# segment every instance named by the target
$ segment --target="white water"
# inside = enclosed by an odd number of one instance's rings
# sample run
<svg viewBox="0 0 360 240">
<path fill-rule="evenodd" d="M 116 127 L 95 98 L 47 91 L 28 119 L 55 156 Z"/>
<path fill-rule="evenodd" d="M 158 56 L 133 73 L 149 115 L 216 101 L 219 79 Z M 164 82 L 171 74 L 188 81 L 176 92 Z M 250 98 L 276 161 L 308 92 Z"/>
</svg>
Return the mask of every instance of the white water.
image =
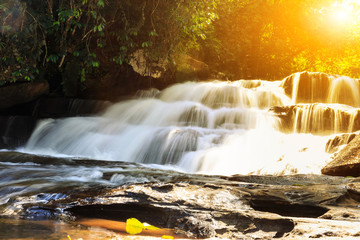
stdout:
<svg viewBox="0 0 360 240">
<path fill-rule="evenodd" d="M 292 78 L 293 83 L 292 86 L 292 101 L 291 99 L 292 104 L 303 103 L 312 103 L 316 102 L 329 103 L 333 103 L 344 104 L 355 107 L 360 107 L 360 87 L 359 80 L 344 76 L 334 76 L 321 73 L 314 73 L 300 72 L 292 75 L 287 78 Z M 304 95 L 308 96 L 304 99 Z"/>
<path fill-rule="evenodd" d="M 304 133 L 283 133 L 280 120 L 268 109 L 273 106 L 286 106 L 294 102 L 295 97 L 285 95 L 280 81 L 272 82 L 255 80 L 250 81 L 222 82 L 218 81 L 197 83 L 191 82 L 174 85 L 157 94 L 143 93 L 147 98 L 133 99 L 115 104 L 106 110 L 101 116 L 68 118 L 59 120 L 45 120 L 40 124 L 23 150 L 30 153 L 56 155 L 61 154 L 105 160 L 143 163 L 152 166 L 171 166 L 180 171 L 216 174 L 277 174 L 312 173 L 319 174 L 321 169 L 330 158 L 329 154 L 325 153 L 325 145 L 330 136 L 316 136 L 308 133 L 303 129 L 299 131 Z M 306 119 L 307 115 L 302 114 L 301 118 Z M 149 97 L 158 94 L 158 98 Z M 319 121 L 318 117 L 313 120 Z"/>
</svg>

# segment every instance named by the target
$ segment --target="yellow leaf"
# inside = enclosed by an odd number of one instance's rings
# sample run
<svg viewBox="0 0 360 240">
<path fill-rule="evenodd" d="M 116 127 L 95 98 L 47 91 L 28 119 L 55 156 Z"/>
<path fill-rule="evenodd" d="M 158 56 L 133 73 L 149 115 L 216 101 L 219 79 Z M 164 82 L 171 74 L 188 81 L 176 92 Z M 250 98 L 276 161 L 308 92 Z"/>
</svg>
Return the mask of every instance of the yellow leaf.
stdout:
<svg viewBox="0 0 360 240">
<path fill-rule="evenodd" d="M 158 230 L 161 228 L 158 228 L 149 224 L 145 222 L 142 224 L 144 225 L 144 229 L 149 230 Z"/>
<path fill-rule="evenodd" d="M 72 240 L 70 236 L 68 234 L 67 237 L 69 240 Z"/>
<path fill-rule="evenodd" d="M 174 237 L 172 236 L 164 235 L 160 238 L 165 239 L 174 239 Z"/>
<path fill-rule="evenodd" d="M 145 227 L 143 223 L 142 223 L 138 220 L 134 218 L 129 218 L 131 219 L 127 219 L 126 224 L 126 232 L 132 235 L 138 234 L 142 232 L 143 229 L 145 229 Z"/>
</svg>

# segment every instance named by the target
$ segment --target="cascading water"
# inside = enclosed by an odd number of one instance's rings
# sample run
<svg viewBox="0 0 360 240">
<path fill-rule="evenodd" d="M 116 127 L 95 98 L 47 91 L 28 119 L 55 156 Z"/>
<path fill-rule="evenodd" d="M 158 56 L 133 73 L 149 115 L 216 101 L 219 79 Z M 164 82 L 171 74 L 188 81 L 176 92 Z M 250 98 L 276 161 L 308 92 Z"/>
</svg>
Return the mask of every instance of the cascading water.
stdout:
<svg viewBox="0 0 360 240">
<path fill-rule="evenodd" d="M 353 89 L 357 81 L 341 78 L 340 80 L 324 75 L 305 73 L 298 73 L 280 81 L 269 82 L 260 80 L 227 82 L 214 81 L 210 82 L 190 82 L 174 85 L 160 92 L 156 91 L 142 92 L 137 98 L 115 104 L 107 109 L 101 116 L 91 117 L 78 117 L 55 120 L 45 120 L 39 124 L 23 151 L 39 154 L 66 155 L 96 159 L 139 163 L 158 168 L 168 168 L 191 173 L 226 174 L 273 174 L 318 173 L 330 157 L 324 150 L 330 134 L 358 130 L 356 123 L 357 112 L 355 108 L 359 105 L 359 95 L 356 89 L 344 103 L 350 106 L 334 104 L 313 104 L 315 100 L 330 103 L 341 99 L 341 92 L 348 88 Z M 281 109 L 280 113 L 273 110 L 274 106 Z M 299 88 L 307 86 L 308 93 Z M 293 105 L 302 102 L 307 104 Z"/>
<path fill-rule="evenodd" d="M 161 91 L 153 89 L 139 92 L 134 98 L 108 106 L 102 114 L 84 117 L 70 117 L 59 119 L 44 119 L 39 121 L 27 144 L 15 151 L 0 150 L 0 217 L 22 216 L 32 219 L 57 219 L 63 216 L 62 202 L 67 201 L 72 203 L 92 204 L 87 200 L 102 194 L 102 190 L 135 183 L 166 183 L 205 177 L 188 173 L 219 174 L 223 175 L 244 174 L 265 175 L 320 174 L 321 170 L 336 152 L 357 135 L 353 132 L 360 130 L 360 107 L 358 80 L 331 76 L 325 74 L 304 72 L 291 75 L 281 81 L 243 80 L 231 82 L 212 81 L 206 82 L 190 82 L 174 85 Z M 81 106 L 72 102 L 62 107 L 66 116 L 74 116 L 76 106 Z M 47 205 L 58 204 L 55 210 L 48 210 Z M 338 133 L 352 133 L 344 137 Z M 77 193 L 81 194 L 81 200 L 76 199 Z M 88 112 L 81 107 L 80 114 Z M 288 197 L 292 202 L 293 190 Z M 212 176 L 220 181 L 223 177 Z M 288 176 L 295 179 L 300 176 Z M 315 175 L 307 176 L 310 180 Z M 303 197 L 294 191 L 296 196 Z"/>
</svg>

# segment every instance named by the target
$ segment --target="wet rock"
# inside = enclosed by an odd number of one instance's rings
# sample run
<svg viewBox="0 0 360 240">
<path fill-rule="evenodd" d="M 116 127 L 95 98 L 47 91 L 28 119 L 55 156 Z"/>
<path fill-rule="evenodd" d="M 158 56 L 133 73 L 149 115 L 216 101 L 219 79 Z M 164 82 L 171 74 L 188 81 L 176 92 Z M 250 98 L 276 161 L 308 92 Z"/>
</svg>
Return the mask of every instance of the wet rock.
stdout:
<svg viewBox="0 0 360 240">
<path fill-rule="evenodd" d="M 101 202 L 104 209 L 111 205 L 103 204 L 108 200 L 116 202 L 125 209 L 127 202 L 131 202 L 135 206 L 140 206 L 145 202 L 158 208 L 155 212 L 142 210 L 138 213 L 133 212 L 131 216 L 136 216 L 140 219 L 146 219 L 150 215 L 161 222 L 157 222 L 159 226 L 182 229 L 191 237 L 246 238 L 250 239 L 261 238 L 297 238 L 301 236 L 305 238 L 317 235 L 321 236 L 340 235 L 339 229 L 334 230 L 334 223 L 330 223 L 325 220 L 321 220 L 321 216 L 328 214 L 328 217 L 333 217 L 340 221 L 345 221 L 350 218 L 343 214 L 346 210 L 341 208 L 339 199 L 348 195 L 348 191 L 343 189 L 349 179 L 335 179 L 331 181 L 329 177 L 310 177 L 302 176 L 282 177 L 275 182 L 271 182 L 272 177 L 255 177 L 239 176 L 230 181 L 204 177 L 193 176 L 192 180 L 188 179 L 188 183 L 173 183 L 155 184 L 151 183 L 117 188 L 94 201 Z M 345 206 L 352 209 L 351 217 L 359 216 L 360 212 L 357 210 L 355 202 Z M 240 181 L 233 180 L 244 180 L 256 184 L 256 188 L 252 188 Z M 350 236 L 354 236 L 349 227 L 341 233 Z M 266 201 L 267 208 L 261 208 L 254 207 L 255 203 L 259 206 Z M 73 207 L 66 210 L 74 215 Z M 358 185 L 354 182 L 352 189 L 358 189 Z M 278 208 L 283 213 L 279 214 L 274 209 Z M 302 226 L 308 222 L 308 229 Z M 326 229 L 326 225 L 332 226 L 330 230 Z M 167 191 L 157 191 L 164 187 Z M 311 230 L 319 228 L 323 231 Z M 319 183 L 314 179 L 319 178 Z M 87 211 L 91 216 L 92 211 Z"/>
<path fill-rule="evenodd" d="M 360 176 L 360 135 L 357 135 L 353 140 L 342 149 L 334 156 L 332 161 L 325 166 L 321 171 L 323 174 L 335 176 L 352 176 L 356 177 Z"/>
<path fill-rule="evenodd" d="M 132 55 L 131 59 L 129 63 L 133 69 L 134 71 L 143 76 L 147 76 L 155 78 L 160 78 L 162 75 L 166 70 L 167 64 L 165 59 L 161 59 L 157 62 L 159 63 L 151 62 L 147 59 L 145 50 L 140 49 L 140 50 L 135 51 Z"/>
<path fill-rule="evenodd" d="M 139 90 L 135 93 L 135 97 L 140 98 L 158 98 L 160 95 L 161 91 L 155 88 L 151 88 L 143 90 Z"/>
<path fill-rule="evenodd" d="M 59 118 L 79 116 L 86 116 L 93 115 L 102 111 L 110 106 L 110 102 L 104 101 L 80 99 L 66 98 L 39 98 L 41 99 L 24 104 L 17 105 L 2 111 L 0 105 L 0 148 L 13 149 L 24 145 L 28 140 L 36 126 L 39 119 L 50 118 Z"/>
<path fill-rule="evenodd" d="M 360 130 L 360 118 L 358 121 L 359 110 L 345 105 L 330 105 L 318 103 L 312 104 L 301 104 L 285 106 L 278 106 L 272 107 L 268 110 L 280 119 L 279 129 L 285 132 L 306 133 L 310 133 L 324 135 L 336 133 L 352 132 L 355 131 Z"/>
<path fill-rule="evenodd" d="M 352 133 L 348 133 L 335 136 L 333 138 L 329 139 L 327 143 L 326 142 L 326 147 L 325 149 L 327 153 L 334 153 L 338 151 L 340 147 L 342 147 L 351 142 L 356 136 L 360 134 L 360 132 L 359 131 Z"/>
<path fill-rule="evenodd" d="M 31 83 L 21 83 L 8 85 L 0 87 L 0 110 L 9 108 L 16 105 L 25 103 L 30 102 L 49 93 L 49 85 L 45 82 L 33 82 Z"/>
<path fill-rule="evenodd" d="M 259 211 L 270 212 L 278 214 L 282 216 L 303 217 L 316 218 L 326 213 L 329 209 L 323 207 L 317 206 L 308 205 L 300 204 L 294 204 L 290 202 L 286 201 L 285 202 L 281 199 L 275 200 L 277 199 L 273 199 L 269 200 L 255 200 L 251 201 L 251 205 L 254 209 Z"/>
<path fill-rule="evenodd" d="M 360 218 L 360 179 L 317 175 L 263 176 L 246 176 L 242 175 L 226 176 L 212 176 L 196 174 L 190 174 L 147 168 L 134 164 L 109 161 L 63 158 L 55 158 L 10 152 L 0 152 L 6 171 L 0 171 L 0 181 L 7 182 L 8 186 L 0 188 L 2 195 L 6 198 L 1 207 L 1 215 L 15 217 L 20 216 L 24 219 L 39 220 L 60 220 L 79 224 L 84 219 L 98 223 L 102 220 L 126 223 L 127 218 L 136 218 L 140 221 L 165 229 L 171 229 L 190 238 L 207 238 L 214 237 L 222 239 L 306 239 L 317 236 L 325 238 L 330 236 L 355 238 L 360 234 L 355 220 Z M 94 168 L 108 168 L 107 172 L 94 182 L 88 182 L 73 176 L 59 182 L 59 171 L 66 175 L 71 167 Z M 116 174 L 135 179 L 147 177 L 146 183 L 122 182 L 120 186 L 109 180 Z M 101 227 L 117 231 L 104 223 Z M 23 176 L 29 177 L 32 181 L 27 181 Z"/>
<path fill-rule="evenodd" d="M 287 233 L 291 232 L 295 227 L 293 220 L 289 219 L 273 219 L 259 218 L 261 219 L 256 219 L 255 218 L 254 223 L 257 229 L 266 232 L 276 232 L 276 233 L 273 238 L 279 238 L 283 237 L 284 234 Z"/>
<path fill-rule="evenodd" d="M 285 94 L 292 98 L 293 103 L 313 103 L 317 102 L 326 103 L 337 103 L 344 104 L 355 107 L 359 107 L 359 101 L 358 96 L 360 92 L 360 85 L 359 79 L 353 79 L 345 76 L 333 75 L 317 72 L 300 72 L 291 75 L 283 79 L 281 86 L 284 90 Z"/>
<path fill-rule="evenodd" d="M 188 55 L 181 55 L 178 60 L 177 67 L 175 75 L 177 83 L 178 82 L 182 82 L 190 80 L 202 80 L 207 79 L 210 75 L 210 70 L 208 65 Z"/>
<path fill-rule="evenodd" d="M 296 73 L 289 76 L 284 79 L 282 83 L 282 86 L 285 92 L 289 97 L 293 97 L 294 93 L 296 96 L 296 103 L 301 103 L 326 102 L 330 85 L 331 80 L 330 75 L 324 73 L 314 72 L 302 72 L 300 73 Z M 298 92 L 292 92 L 295 88 Z M 297 84 L 297 86 L 293 87 Z"/>
<path fill-rule="evenodd" d="M 45 220 L 56 220 L 59 213 L 56 213 L 56 209 L 37 207 L 29 207 L 31 208 L 27 208 L 25 213 L 22 215 L 24 215 L 26 219 L 33 219 L 38 221 Z"/>
<path fill-rule="evenodd" d="M 104 110 L 112 104 L 107 101 L 91 100 L 85 99 L 63 98 L 42 98 L 37 102 L 36 112 L 34 112 L 34 115 L 39 118 L 59 118 L 79 116 L 84 116 L 93 115 L 100 112 Z"/>
<path fill-rule="evenodd" d="M 202 219 L 198 217 L 195 217 L 192 216 L 188 217 L 180 218 L 177 223 L 178 228 L 183 230 L 188 233 L 191 237 L 202 238 L 216 237 L 216 233 L 214 225 L 212 219 Z"/>
<path fill-rule="evenodd" d="M 12 149 L 21 146 L 25 144 L 31 135 L 36 125 L 37 119 L 33 117 L 23 116 L 0 116 L 0 148 Z"/>
<path fill-rule="evenodd" d="M 65 210 L 78 218 L 97 218 L 101 216 L 104 218 L 122 221 L 130 217 L 135 217 L 141 221 L 145 221 L 160 227 L 175 228 L 186 232 L 188 237 L 205 238 L 213 237 L 238 236 L 249 233 L 254 233 L 259 231 L 268 233 L 272 236 L 281 236 L 285 233 L 292 231 L 294 227 L 293 221 L 272 213 L 264 211 L 257 212 L 253 210 L 247 198 L 252 198 L 246 192 L 238 191 L 231 192 L 231 188 L 223 186 L 216 189 L 212 188 L 204 188 L 196 184 L 185 184 L 173 184 L 171 191 L 162 192 L 157 191 L 161 184 L 156 184 L 155 188 L 150 184 L 129 186 L 123 189 L 119 188 L 110 193 L 95 200 L 94 204 L 68 208 Z M 117 202 L 117 204 L 107 204 L 104 202 Z M 163 186 L 168 189 L 169 183 Z M 96 202 L 102 202 L 102 204 L 96 204 Z"/>
<path fill-rule="evenodd" d="M 177 229 L 191 238 L 208 238 L 212 237 L 236 239 L 254 239 L 258 238 L 267 239 L 276 238 L 291 239 L 308 238 L 315 235 L 324 236 L 353 236 L 357 233 L 351 231 L 354 223 L 351 219 L 360 217 L 360 211 L 357 207 L 360 199 L 360 188 L 359 179 L 338 178 L 334 177 L 303 175 L 275 177 L 271 176 L 241 176 L 223 177 L 199 175 L 191 175 L 167 172 L 168 180 L 141 184 L 124 185 L 116 188 L 103 188 L 97 192 L 92 188 L 75 191 L 64 190 L 63 195 L 68 197 L 53 198 L 48 202 L 40 201 L 32 204 L 23 197 L 21 202 L 25 202 L 23 216 L 38 217 L 43 219 L 56 217 L 70 219 L 88 219 L 101 218 L 116 221 L 123 221 L 133 217 L 161 228 Z M 337 220 L 332 223 L 329 219 Z M 342 229 L 343 224 L 348 227 Z M 150 169 L 148 174 L 152 175 Z"/>
<path fill-rule="evenodd" d="M 104 110 L 112 104 L 108 101 L 95 100 L 83 99 L 69 98 L 59 97 L 43 97 L 29 103 L 17 105 L 0 112 L 0 115 L 7 116 L 7 115 L 16 116 L 27 116 L 37 118 L 59 118 L 79 116 L 87 116 L 96 114 Z"/>
</svg>

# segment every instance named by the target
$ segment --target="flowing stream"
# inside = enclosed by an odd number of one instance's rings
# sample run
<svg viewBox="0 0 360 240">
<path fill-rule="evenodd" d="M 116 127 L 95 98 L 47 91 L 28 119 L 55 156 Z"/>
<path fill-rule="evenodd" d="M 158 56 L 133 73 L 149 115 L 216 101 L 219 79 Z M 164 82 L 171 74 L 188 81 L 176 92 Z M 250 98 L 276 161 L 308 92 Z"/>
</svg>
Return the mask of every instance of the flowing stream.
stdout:
<svg viewBox="0 0 360 240">
<path fill-rule="evenodd" d="M 357 108 L 360 103 L 358 81 L 350 78 L 325 76 L 318 74 L 297 73 L 281 81 L 241 80 L 232 82 L 211 81 L 207 82 L 190 82 L 174 85 L 160 92 L 153 90 L 140 92 L 136 98 L 118 103 L 110 107 L 102 115 L 91 117 L 76 117 L 57 120 L 49 119 L 41 122 L 22 151 L 31 153 L 58 156 L 72 156 L 92 159 L 139 163 L 158 168 L 173 169 L 184 172 L 214 174 L 275 174 L 279 175 L 299 173 L 303 174 L 312 173 L 318 174 L 330 157 L 324 150 L 330 134 L 353 131 L 354 119 L 357 115 Z M 270 109 L 275 106 L 279 107 L 294 106 L 288 126 Z M 286 94 L 284 90 L 289 82 L 293 85 L 291 94 Z"/>
<path fill-rule="evenodd" d="M 6 150 L 0 151 L 0 195 L 1 215 L 16 215 L 21 213 L 22 196 L 35 195 L 33 201 L 41 202 L 66 197 L 57 193 L 57 188 L 83 188 L 97 186 L 117 186 L 125 183 L 159 181 L 168 173 L 195 173 L 225 175 L 241 174 L 272 175 L 303 174 L 320 174 L 320 170 L 331 160 L 331 154 L 325 151 L 327 142 L 336 134 L 352 132 L 360 129 L 359 109 L 360 103 L 358 80 L 307 72 L 294 74 L 280 81 L 242 80 L 230 82 L 217 81 L 199 82 L 188 82 L 174 85 L 162 91 L 153 90 L 141 91 L 134 98 L 114 104 L 96 116 L 41 120 L 26 145 L 13 152 Z"/>
</svg>

